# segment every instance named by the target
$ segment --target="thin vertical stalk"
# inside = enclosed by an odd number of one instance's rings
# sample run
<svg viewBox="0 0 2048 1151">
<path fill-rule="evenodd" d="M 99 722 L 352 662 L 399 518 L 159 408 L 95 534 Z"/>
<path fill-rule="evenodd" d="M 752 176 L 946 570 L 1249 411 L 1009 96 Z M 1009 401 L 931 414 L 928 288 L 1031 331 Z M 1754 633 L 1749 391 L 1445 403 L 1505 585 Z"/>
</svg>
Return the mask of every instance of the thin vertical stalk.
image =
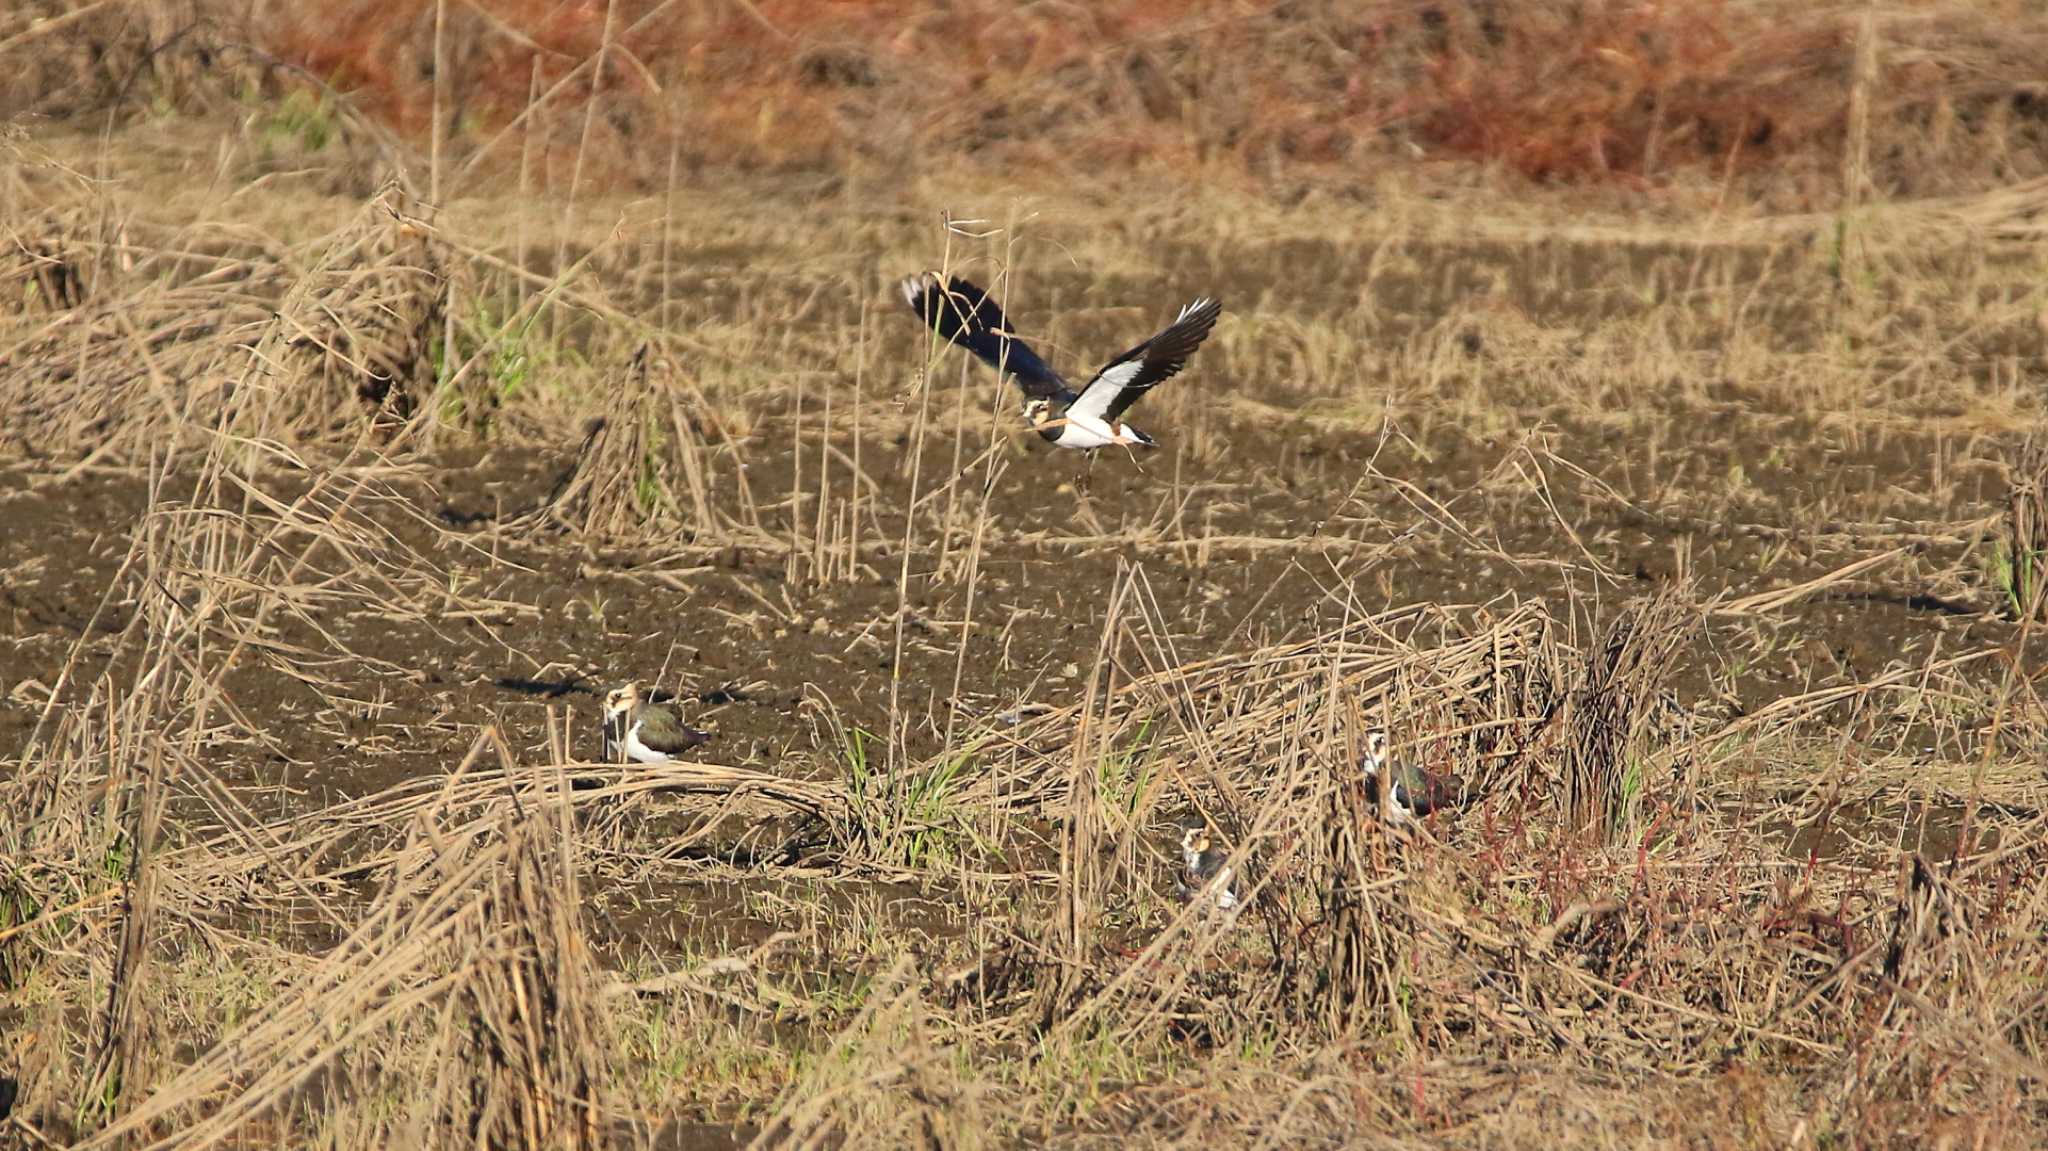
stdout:
<svg viewBox="0 0 2048 1151">
<path fill-rule="evenodd" d="M 430 130 L 430 162 L 429 201 L 436 211 L 441 207 L 445 138 L 445 119 L 447 112 L 448 65 L 445 30 L 446 0 L 437 0 L 435 7 L 433 42 L 433 59 L 432 122 Z"/>
</svg>

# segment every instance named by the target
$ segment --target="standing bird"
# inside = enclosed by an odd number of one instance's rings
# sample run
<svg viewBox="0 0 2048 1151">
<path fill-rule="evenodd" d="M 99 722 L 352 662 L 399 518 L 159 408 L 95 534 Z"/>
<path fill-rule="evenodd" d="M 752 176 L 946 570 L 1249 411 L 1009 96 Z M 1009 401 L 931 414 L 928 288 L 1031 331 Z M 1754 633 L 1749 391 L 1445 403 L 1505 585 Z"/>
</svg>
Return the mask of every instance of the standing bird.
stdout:
<svg viewBox="0 0 2048 1151">
<path fill-rule="evenodd" d="M 682 724 L 667 706 L 645 702 L 636 683 L 630 682 L 609 692 L 605 697 L 603 721 L 604 752 L 607 762 L 663 763 L 671 761 L 684 752 L 707 742 L 711 734 Z"/>
<path fill-rule="evenodd" d="M 942 280 L 936 273 L 926 272 L 902 280 L 899 286 L 907 303 L 940 335 L 1016 379 L 1027 400 L 1023 414 L 1044 439 L 1060 447 L 1088 451 L 1108 446 L 1156 446 L 1156 440 L 1119 419 L 1149 389 L 1179 373 L 1215 325 L 1222 309 L 1218 300 L 1202 297 L 1187 305 L 1165 329 L 1106 363 L 1078 393 L 1011 330 L 999 307 L 986 291 L 958 277 Z"/>
<path fill-rule="evenodd" d="M 1235 879 L 1233 871 L 1226 863 L 1228 852 L 1214 843 L 1210 829 L 1204 823 L 1186 827 L 1181 842 L 1185 868 L 1176 885 L 1182 900 L 1190 901 L 1207 896 L 1212 897 L 1216 908 L 1228 912 L 1236 910 L 1239 901 L 1233 886 Z"/>
<path fill-rule="evenodd" d="M 1380 770 L 1389 772 L 1389 784 L 1382 817 L 1390 825 L 1404 825 L 1442 809 L 1462 807 L 1471 799 L 1466 784 L 1454 775 L 1429 771 L 1407 759 L 1395 758 L 1390 754 L 1388 735 L 1384 730 L 1374 730 L 1367 735 L 1363 767 L 1365 784 L 1376 796 Z"/>
</svg>

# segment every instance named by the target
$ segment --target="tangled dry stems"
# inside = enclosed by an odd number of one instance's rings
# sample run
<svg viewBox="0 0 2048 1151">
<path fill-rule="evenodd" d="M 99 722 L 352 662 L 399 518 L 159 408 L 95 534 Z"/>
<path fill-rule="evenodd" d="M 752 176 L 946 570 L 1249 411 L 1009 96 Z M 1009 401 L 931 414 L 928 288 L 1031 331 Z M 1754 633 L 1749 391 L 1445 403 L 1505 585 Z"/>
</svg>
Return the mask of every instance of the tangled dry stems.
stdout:
<svg viewBox="0 0 2048 1151">
<path fill-rule="evenodd" d="M 254 667 L 329 694 L 342 663 L 406 674 L 354 650 L 338 613 L 442 621 L 479 608 L 455 591 L 448 553 L 403 542 L 392 519 L 460 550 L 398 486 L 387 458 L 428 439 L 466 363 L 456 339 L 475 300 L 521 293 L 465 281 L 491 267 L 392 187 L 319 242 L 209 254 L 105 213 L 32 214 L 0 355 L 0 408 L 13 446 L 100 464 L 154 462 L 148 509 L 100 609 L 115 634 L 105 650 L 82 638 L 0 797 L 0 988 L 43 995 L 18 1114 L 37 1131 L 85 1146 L 203 1147 L 322 1138 L 330 1145 L 594 1146 L 700 1087 L 666 1082 L 636 1105 L 632 1037 L 665 1021 L 694 1036 L 740 1035 L 720 1059 L 783 1043 L 804 1056 L 772 1088 L 746 1094 L 759 1146 L 949 1146 L 988 1142 L 1254 1144 L 1531 1133 L 1500 1099 L 1545 1090 L 1629 1131 L 1667 1138 L 1698 1091 L 1753 1143 L 1788 1144 L 1806 1115 L 1843 1140 L 2020 1142 L 2041 1134 L 2042 817 L 1975 799 L 1994 768 L 2022 776 L 2048 722 L 2026 689 L 1989 695 L 1978 674 L 1996 650 L 1942 654 L 1740 712 L 1705 701 L 1707 617 L 1760 617 L 1848 582 L 1913 541 L 1954 544 L 1987 509 L 1909 524 L 1823 521 L 1825 535 L 1885 550 L 1796 585 L 1717 603 L 1677 580 L 1648 597 L 1587 611 L 1533 600 L 1369 610 L 1341 583 L 1342 625 L 1187 659 L 1141 568 L 1129 568 L 1086 622 L 1103 626 L 1080 703 L 974 729 L 924 760 L 902 738 L 880 787 L 752 765 L 601 766 L 576 760 L 562 735 L 537 763 L 488 729 L 461 762 L 364 797 L 259 816 L 217 768 L 228 747 L 265 747 L 280 719 L 241 710 L 234 677 Z M 587 342 L 604 381 L 583 406 L 604 416 L 540 517 L 595 539 L 781 542 L 744 491 L 735 439 L 701 422 L 712 402 L 637 324 Z M 762 945 L 635 981 L 602 973 L 589 940 L 594 888 L 741 840 L 718 866 L 837 893 L 910 883 L 956 912 L 929 947 L 887 936 L 877 916 L 808 910 L 800 949 Z M 1758 356 L 1735 304 L 1718 320 L 1659 314 L 1584 342 L 1519 313 L 1463 315 L 1418 333 L 1391 374 L 1431 402 L 1500 375 L 1549 396 L 1607 382 L 1622 405 L 1688 358 Z M 1868 749 L 1850 734 L 1911 723 L 1980 736 L 1983 771 L 1908 791 L 1892 820 L 1961 812 L 1953 840 L 1917 844 L 1885 827 L 1874 851 L 1787 855 L 1770 829 L 1849 820 L 1838 784 Z M 1361 738 L 1378 726 L 1427 762 L 1460 764 L 1482 798 L 1470 812 L 1400 835 L 1383 828 L 1356 769 Z M 1211 536 L 1167 517 L 1005 539 L 1059 554 L 1118 548 L 1148 559 L 1287 549 L 1373 555 L 1376 543 Z M 1235 373 L 1318 379 L 1386 331 L 1268 321 L 1216 349 Z M 1235 918 L 1164 900 L 1175 865 L 1159 827 L 1189 813 L 1216 823 L 1244 892 Z M 934 488 L 902 495 L 856 455 L 829 457 L 853 493 L 849 542 L 900 537 L 918 559 Z M 250 967 L 265 988 L 246 1012 L 178 999 L 172 961 L 211 953 Z M 1404 484 L 1406 507 L 1465 557 L 1516 558 L 1460 520 L 1459 498 Z M 1537 449 L 1508 454 L 1480 494 L 1547 501 L 1569 467 Z M 1828 370 L 1847 388 L 1955 318 L 1926 310 Z M 2039 554 L 2039 447 L 2011 471 L 2010 555 Z M 657 793 L 678 802 L 683 828 L 654 853 L 618 833 L 622 805 Z M 826 485 L 810 509 L 800 467 L 787 508 L 790 553 L 825 548 Z M 1828 745 L 1799 778 L 1746 781 L 1736 768 L 1811 747 Z M 1968 330 L 2005 339 L 2036 299 L 1993 306 Z M 1627 512 L 1725 523 L 1740 506 L 1635 507 Z M 297 953 L 268 938 L 289 915 L 329 936 Z M 1969 388 L 1930 369 L 1902 410 Z M 1612 576 L 1583 544 L 1558 569 Z M 969 537 L 948 514 L 937 550 Z"/>
</svg>

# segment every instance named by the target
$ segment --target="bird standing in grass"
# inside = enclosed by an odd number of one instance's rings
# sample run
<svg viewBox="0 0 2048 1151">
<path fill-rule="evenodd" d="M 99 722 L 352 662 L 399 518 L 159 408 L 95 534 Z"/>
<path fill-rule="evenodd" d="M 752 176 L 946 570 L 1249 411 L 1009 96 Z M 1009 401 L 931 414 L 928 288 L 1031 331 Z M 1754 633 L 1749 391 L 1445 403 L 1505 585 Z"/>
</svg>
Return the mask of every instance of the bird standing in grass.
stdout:
<svg viewBox="0 0 2048 1151">
<path fill-rule="evenodd" d="M 667 706 L 646 702 L 636 684 L 630 682 L 609 692 L 604 701 L 603 731 L 605 759 L 610 762 L 664 763 L 708 741 L 710 733 L 685 726 Z"/>
<path fill-rule="evenodd" d="M 1157 446 L 1153 438 L 1121 420 L 1121 415 L 1151 388 L 1180 372 L 1217 322 L 1221 309 L 1218 300 L 1200 297 L 1183 308 L 1175 319 L 1157 334 L 1106 363 L 1078 393 L 1034 351 L 1014 334 L 996 302 L 984 290 L 958 277 L 943 280 L 936 273 L 924 272 L 899 283 L 906 303 L 940 334 L 1016 380 L 1027 398 L 1024 414 L 1034 429 L 1055 446 L 1089 452 L 1107 446 Z"/>
<path fill-rule="evenodd" d="M 1464 782 L 1454 775 L 1430 771 L 1407 759 L 1395 757 L 1390 751 L 1388 734 L 1383 730 L 1375 730 L 1367 734 L 1363 768 L 1366 787 L 1377 796 L 1378 776 L 1383 771 L 1388 773 L 1388 786 L 1382 818 L 1391 825 L 1404 825 L 1443 809 L 1463 807 L 1471 798 Z"/>
<path fill-rule="evenodd" d="M 1212 833 L 1205 823 L 1186 827 L 1181 841 L 1184 869 L 1177 885 L 1181 897 L 1188 901 L 1206 897 L 1212 898 L 1216 909 L 1228 912 L 1237 909 L 1239 900 L 1234 888 L 1235 875 L 1226 862 L 1229 853 L 1213 841 Z"/>
</svg>

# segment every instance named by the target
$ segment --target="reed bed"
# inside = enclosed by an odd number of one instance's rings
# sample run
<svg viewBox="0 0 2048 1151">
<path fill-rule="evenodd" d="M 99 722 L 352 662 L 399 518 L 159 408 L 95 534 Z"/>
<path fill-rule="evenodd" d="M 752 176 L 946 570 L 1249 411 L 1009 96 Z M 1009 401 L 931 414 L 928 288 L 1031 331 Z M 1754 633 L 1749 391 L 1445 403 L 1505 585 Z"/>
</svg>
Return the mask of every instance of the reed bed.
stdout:
<svg viewBox="0 0 2048 1151">
<path fill-rule="evenodd" d="M 718 451 L 715 420 L 702 394 L 679 378 L 677 366 L 644 344 L 605 388 L 605 415 L 593 420 L 573 464 L 539 508 L 514 526 L 567 529 L 596 542 L 650 543 L 659 540 L 686 551 L 693 544 L 712 548 L 742 538 L 753 546 L 778 547 L 779 541 L 763 538 L 744 474 L 744 459 L 733 450 Z M 736 513 L 722 510 L 735 505 L 743 507 Z"/>
<path fill-rule="evenodd" d="M 21 463 L 0 505 L 90 519 L 64 495 L 131 500 L 76 553 L 6 556 L 7 620 L 60 621 L 15 647 L 36 670 L 0 680 L 24 736 L 0 785 L 0 1142 L 99 1148 L 667 1145 L 699 1134 L 758 1147 L 1466 1145 L 2023 1146 L 2048 1135 L 2040 978 L 2047 956 L 2038 611 L 2040 550 L 2032 265 L 1991 244 L 2020 209 L 1946 213 L 1921 246 L 1876 234 L 1864 215 L 1733 246 L 1674 231 L 1643 247 L 1497 233 L 1447 246 L 1454 215 L 1403 200 L 1368 218 L 1219 210 L 1208 241 L 1168 210 L 1072 231 L 1074 263 L 1135 272 L 1039 271 L 1019 229 L 806 201 L 831 238 L 915 268 L 932 248 L 1044 294 L 1009 310 L 1063 364 L 1130 326 L 1168 272 L 1246 289 L 1199 369 L 1143 409 L 1172 445 L 1146 458 L 1064 461 L 1004 423 L 1012 396 L 898 315 L 869 256 L 828 259 L 777 203 L 733 205 L 672 184 L 657 222 L 613 201 L 536 226 L 383 182 L 272 231 L 160 218 L 110 187 L 63 206 L 41 160 L 18 201 L 0 336 L 0 439 Z M 693 760 L 610 764 L 590 736 L 599 689 L 631 677 L 718 730 Z M 1462 776 L 1461 808 L 1396 826 L 1360 763 L 1378 731 L 1401 757 Z M 1223 850 L 1233 903 L 1183 886 L 1180 834 L 1197 826 Z M 91 590 L 76 618 L 48 613 L 45 582 Z M 438 152 L 428 165 L 444 188 L 468 171 Z"/>
</svg>

